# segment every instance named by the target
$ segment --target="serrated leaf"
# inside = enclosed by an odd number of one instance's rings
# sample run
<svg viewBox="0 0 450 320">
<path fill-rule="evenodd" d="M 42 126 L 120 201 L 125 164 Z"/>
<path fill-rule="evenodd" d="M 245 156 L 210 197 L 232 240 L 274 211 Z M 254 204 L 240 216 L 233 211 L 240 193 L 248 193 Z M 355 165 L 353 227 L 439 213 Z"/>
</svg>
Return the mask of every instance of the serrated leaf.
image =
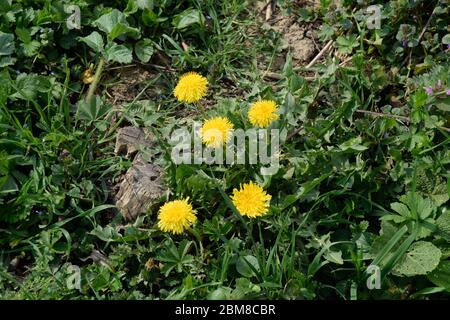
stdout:
<svg viewBox="0 0 450 320">
<path fill-rule="evenodd" d="M 399 214 L 405 218 L 409 219 L 410 217 L 411 219 L 411 214 L 408 208 L 405 204 L 396 202 L 397 203 L 391 203 L 390 207 Z"/>
<path fill-rule="evenodd" d="M 135 48 L 135 52 L 137 56 L 142 62 L 147 63 L 150 59 L 152 56 L 154 51 L 153 48 L 153 42 L 148 39 L 144 39 L 136 43 Z"/>
<path fill-rule="evenodd" d="M 128 64 L 132 62 L 132 50 L 124 45 L 121 45 L 113 44 L 109 46 L 108 46 L 105 53 L 105 57 L 107 61 L 113 61 L 115 62 Z"/>
<path fill-rule="evenodd" d="M 18 98 L 28 100 L 33 100 L 36 96 L 38 92 L 47 92 L 51 85 L 49 81 L 46 77 L 33 74 L 21 74 L 16 78 L 16 82 L 15 84 L 18 91 L 11 96 Z"/>
<path fill-rule="evenodd" d="M 96 30 L 89 35 L 88 36 L 79 38 L 79 40 L 85 43 L 92 49 L 96 52 L 102 52 L 104 47 L 104 42 L 102 37 Z"/>
<path fill-rule="evenodd" d="M 8 56 L 4 57 L 0 57 L 0 68 L 2 68 L 11 65 L 15 64 L 15 63 L 17 60 L 18 59 Z"/>
<path fill-rule="evenodd" d="M 393 270 L 395 274 L 407 276 L 424 275 L 434 270 L 439 264 L 442 254 L 440 250 L 434 245 L 430 242 L 422 241 L 417 241 L 411 245 L 409 249 Z"/>
<path fill-rule="evenodd" d="M 0 31 L 0 56 L 5 56 L 9 55 L 13 53 L 15 49 L 14 44 L 14 35 L 9 33 L 4 33 Z"/>
<path fill-rule="evenodd" d="M 39 41 L 34 40 L 27 43 L 23 43 L 20 45 L 23 49 L 24 55 L 28 57 L 31 57 L 37 54 L 38 50 L 39 49 L 41 45 Z"/>
<path fill-rule="evenodd" d="M 111 104 L 106 104 L 97 96 L 93 96 L 96 98 L 91 99 L 90 104 L 84 100 L 80 100 L 77 106 L 76 118 L 80 120 L 89 121 L 87 122 L 97 121 L 105 116 L 111 108 Z"/>
</svg>

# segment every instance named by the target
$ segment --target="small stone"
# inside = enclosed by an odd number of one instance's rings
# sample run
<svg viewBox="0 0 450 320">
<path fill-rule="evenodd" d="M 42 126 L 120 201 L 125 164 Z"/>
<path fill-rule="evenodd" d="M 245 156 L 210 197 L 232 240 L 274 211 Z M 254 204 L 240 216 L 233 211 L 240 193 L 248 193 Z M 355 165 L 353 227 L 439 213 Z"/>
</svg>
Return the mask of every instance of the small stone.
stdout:
<svg viewBox="0 0 450 320">
<path fill-rule="evenodd" d="M 140 214 L 145 213 L 163 196 L 167 189 L 164 183 L 164 176 L 163 169 L 159 166 L 145 161 L 139 153 L 135 158 L 131 166 L 126 173 L 116 196 L 116 206 L 121 212 L 124 218 L 129 221 L 134 220 Z"/>
<path fill-rule="evenodd" d="M 154 144 L 155 140 L 154 136 L 140 128 L 128 126 L 119 129 L 116 140 L 115 148 L 114 152 L 118 155 L 126 155 L 127 157 L 131 157 L 135 156 L 138 150 L 142 147 L 150 147 Z"/>
</svg>

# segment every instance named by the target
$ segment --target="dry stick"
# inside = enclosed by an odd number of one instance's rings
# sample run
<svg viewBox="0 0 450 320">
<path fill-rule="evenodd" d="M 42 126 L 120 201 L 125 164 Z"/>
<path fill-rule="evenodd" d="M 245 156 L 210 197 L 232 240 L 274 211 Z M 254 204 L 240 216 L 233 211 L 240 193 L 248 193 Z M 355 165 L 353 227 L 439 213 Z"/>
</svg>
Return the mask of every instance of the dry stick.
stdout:
<svg viewBox="0 0 450 320">
<path fill-rule="evenodd" d="M 411 123 L 411 119 L 407 117 L 403 116 L 382 113 L 365 110 L 357 109 L 356 112 L 370 115 L 376 117 L 383 117 L 395 119 L 403 121 L 407 123 Z M 450 133 L 450 128 L 439 126 L 437 126 L 437 128 Z"/>
<path fill-rule="evenodd" d="M 276 80 L 280 80 L 285 78 L 285 76 L 281 74 L 273 72 L 266 72 L 263 76 L 263 78 L 267 78 Z M 308 81 L 312 81 L 313 80 L 317 78 L 314 76 L 304 76 L 303 78 Z"/>
<path fill-rule="evenodd" d="M 334 42 L 334 40 L 330 40 L 323 48 L 314 58 L 306 67 L 307 68 L 311 68 L 324 53 L 331 47 Z"/>
<path fill-rule="evenodd" d="M 305 127 L 301 126 L 299 127 L 290 134 L 287 137 L 285 141 L 286 143 L 288 142 L 297 134 L 302 130 L 303 130 L 303 128 Z"/>
<path fill-rule="evenodd" d="M 438 1 L 430 16 L 427 21 L 418 38 L 418 43 L 420 43 L 420 41 L 429 25 L 430 24 L 433 17 L 434 17 L 436 8 L 439 3 L 439 1 Z M 408 64 L 408 68 L 410 66 L 412 58 L 412 48 L 410 48 L 409 56 L 403 61 L 402 65 L 406 63 L 405 62 L 409 60 Z"/>
<path fill-rule="evenodd" d="M 396 115 L 392 114 L 388 114 L 376 112 L 365 110 L 357 109 L 356 112 L 366 114 L 377 117 L 385 117 L 400 120 L 409 123 L 411 119 L 405 116 Z"/>
<path fill-rule="evenodd" d="M 343 67 L 344 65 L 352 60 L 352 57 L 349 57 L 343 61 L 339 64 L 339 67 Z"/>
<path fill-rule="evenodd" d="M 273 9 L 272 6 L 273 4 L 271 0 L 268 0 L 266 6 L 265 20 L 268 21 L 272 16 Z"/>
</svg>

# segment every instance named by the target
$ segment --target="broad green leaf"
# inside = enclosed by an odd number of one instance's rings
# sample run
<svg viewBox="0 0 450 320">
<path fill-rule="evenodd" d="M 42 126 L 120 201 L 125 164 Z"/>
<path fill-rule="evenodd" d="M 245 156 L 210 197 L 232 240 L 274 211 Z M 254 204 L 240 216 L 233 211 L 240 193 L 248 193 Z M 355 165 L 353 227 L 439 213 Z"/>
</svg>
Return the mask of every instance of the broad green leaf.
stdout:
<svg viewBox="0 0 450 320">
<path fill-rule="evenodd" d="M 111 41 L 120 36 L 126 34 L 131 36 L 136 39 L 140 36 L 139 29 L 130 27 L 123 13 L 116 9 L 115 9 L 108 13 L 103 15 L 95 21 L 94 20 L 94 25 L 98 27 L 102 31 L 108 35 L 108 39 Z"/>
<path fill-rule="evenodd" d="M 12 97 L 28 100 L 33 100 L 39 92 L 47 92 L 51 86 L 50 82 L 46 77 L 33 74 L 20 74 L 16 79 L 16 84 L 17 92 L 12 95 Z"/>
<path fill-rule="evenodd" d="M 394 268 L 393 270 L 395 274 L 407 276 L 424 275 L 434 270 L 439 264 L 442 254 L 440 250 L 434 245 L 430 242 L 422 241 L 417 241 L 411 245 L 408 251 L 404 256 Z"/>
<path fill-rule="evenodd" d="M 79 38 L 79 40 L 87 44 L 90 48 L 99 53 L 103 51 L 104 44 L 102 36 L 96 31 L 95 31 L 88 35 L 89 36 Z"/>
<path fill-rule="evenodd" d="M 94 20 L 94 25 L 100 29 L 102 31 L 109 35 L 109 34 L 117 24 L 122 23 L 126 23 L 126 21 L 125 17 L 123 13 L 116 9 L 114 9 L 109 13 L 105 14 L 100 17 L 95 21 Z"/>
<path fill-rule="evenodd" d="M 31 32 L 29 29 L 23 28 L 18 28 L 20 27 L 16 28 L 15 32 L 19 40 L 24 43 L 28 43 L 31 42 L 32 38 L 31 36 Z"/>
<path fill-rule="evenodd" d="M 396 202 L 397 203 L 391 203 L 390 207 L 395 211 L 402 216 L 407 219 L 409 219 L 412 217 L 408 208 L 405 204 Z"/>
<path fill-rule="evenodd" d="M 447 239 L 445 240 L 450 241 L 450 210 L 447 210 L 443 212 L 435 222 L 437 229 L 444 233 L 443 236 Z"/>
<path fill-rule="evenodd" d="M 9 55 L 13 53 L 15 49 L 14 42 L 14 35 L 9 33 L 4 33 L 0 31 L 0 56 L 5 56 Z"/>
<path fill-rule="evenodd" d="M 137 56 L 142 62 L 147 63 L 150 59 L 152 56 L 154 51 L 153 48 L 153 42 L 149 39 L 144 39 L 136 43 L 135 48 L 135 52 Z"/>
<path fill-rule="evenodd" d="M 111 108 L 111 105 L 103 103 L 103 102 L 97 95 L 95 98 L 90 100 L 90 104 L 84 100 L 79 100 L 77 111 L 75 115 L 77 119 L 86 121 L 90 122 L 97 121 L 103 118 Z"/>
<path fill-rule="evenodd" d="M 133 28 L 127 25 L 122 23 L 117 23 L 119 24 L 116 24 L 108 35 L 109 42 L 110 41 L 112 41 L 117 38 L 123 35 L 127 35 L 133 37 L 131 38 L 137 39 L 141 36 L 140 35 L 139 29 L 135 28 Z"/>
<path fill-rule="evenodd" d="M 128 64 L 132 62 L 132 50 L 124 45 L 121 45 L 113 44 L 109 46 L 108 46 L 105 53 L 105 57 L 108 62 L 112 61 L 115 62 L 121 63 Z"/>
<path fill-rule="evenodd" d="M 418 170 L 417 177 L 417 192 L 432 200 L 435 206 L 439 207 L 440 206 L 449 200 L 449 195 L 446 184 L 443 178 L 438 175 L 433 174 L 424 170 Z"/>
<path fill-rule="evenodd" d="M 32 41 L 27 43 L 23 43 L 19 46 L 22 48 L 25 55 L 25 56 L 30 57 L 31 57 L 37 54 L 39 47 L 40 49 L 41 44 L 39 41 L 33 40 Z"/>
</svg>

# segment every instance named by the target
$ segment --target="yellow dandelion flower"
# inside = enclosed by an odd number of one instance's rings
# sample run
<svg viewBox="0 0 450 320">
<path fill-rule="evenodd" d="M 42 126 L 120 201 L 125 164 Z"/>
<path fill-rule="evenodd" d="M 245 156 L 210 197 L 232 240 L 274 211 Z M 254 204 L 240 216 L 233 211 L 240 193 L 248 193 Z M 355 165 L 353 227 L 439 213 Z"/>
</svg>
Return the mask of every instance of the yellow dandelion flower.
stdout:
<svg viewBox="0 0 450 320">
<path fill-rule="evenodd" d="M 188 203 L 189 198 L 182 200 L 177 200 L 171 201 L 166 203 L 160 208 L 158 218 L 158 226 L 162 231 L 167 232 L 171 232 L 175 234 L 180 234 L 191 225 L 195 223 L 197 219 L 193 210 L 192 205 Z"/>
<path fill-rule="evenodd" d="M 264 191 L 262 187 L 257 184 L 250 181 L 250 182 L 240 186 L 239 191 L 235 188 L 232 195 L 231 199 L 233 203 L 241 215 L 247 216 L 253 218 L 259 216 L 265 215 L 267 213 L 271 196 Z"/>
<path fill-rule="evenodd" d="M 207 88 L 208 82 L 206 78 L 202 76 L 195 72 L 189 72 L 183 75 L 182 75 L 178 82 L 178 83 L 173 92 L 178 101 L 183 102 L 192 103 L 198 101 L 206 95 Z"/>
<path fill-rule="evenodd" d="M 277 106 L 275 101 L 269 100 L 261 100 L 251 105 L 248 114 L 249 119 L 251 124 L 258 127 L 265 128 L 269 126 L 271 122 L 279 118 L 279 114 L 276 114 L 277 110 Z"/>
<path fill-rule="evenodd" d="M 204 122 L 202 127 L 200 130 L 200 135 L 204 143 L 209 147 L 217 148 L 228 142 L 231 138 L 232 135 L 233 125 L 227 118 L 223 117 L 215 117 Z"/>
</svg>

